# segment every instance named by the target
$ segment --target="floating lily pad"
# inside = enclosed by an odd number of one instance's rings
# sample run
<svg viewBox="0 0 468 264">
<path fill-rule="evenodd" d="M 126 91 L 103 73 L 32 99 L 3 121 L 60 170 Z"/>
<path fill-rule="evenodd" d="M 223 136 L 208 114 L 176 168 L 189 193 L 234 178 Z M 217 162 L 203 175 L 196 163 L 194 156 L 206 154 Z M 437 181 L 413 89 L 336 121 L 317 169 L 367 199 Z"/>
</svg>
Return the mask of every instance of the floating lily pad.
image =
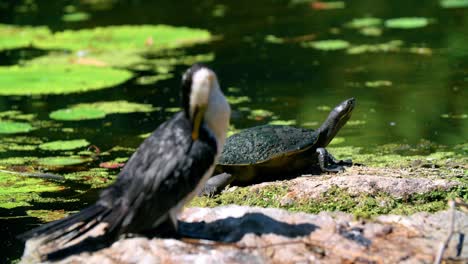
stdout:
<svg viewBox="0 0 468 264">
<path fill-rule="evenodd" d="M 296 125 L 296 120 L 274 120 L 269 122 L 270 125 L 287 125 L 291 126 L 292 125 Z"/>
<path fill-rule="evenodd" d="M 106 112 L 103 111 L 98 109 L 80 107 L 82 108 L 76 108 L 62 109 L 51 112 L 49 115 L 50 118 L 55 120 L 68 121 L 74 121 L 83 120 L 98 119 L 103 118 L 106 116 Z"/>
<path fill-rule="evenodd" d="M 345 138 L 343 137 L 335 137 L 335 139 L 334 137 L 330 143 L 330 145 L 337 145 L 341 144 L 345 142 Z"/>
<path fill-rule="evenodd" d="M 441 117 L 447 119 L 466 119 L 468 118 L 468 114 L 442 114 Z"/>
<path fill-rule="evenodd" d="M 85 12 L 76 12 L 74 13 L 64 14 L 61 19 L 65 22 L 74 22 L 85 21 L 89 19 L 90 18 L 90 14 Z"/>
<path fill-rule="evenodd" d="M 90 158 L 76 157 L 73 156 L 69 157 L 63 156 L 59 156 L 57 157 L 50 157 L 42 158 L 38 159 L 38 163 L 41 165 L 53 167 L 59 167 L 75 165 L 86 163 L 91 161 L 91 159 Z"/>
<path fill-rule="evenodd" d="M 8 134 L 25 133 L 29 132 L 35 129 L 33 126 L 28 123 L 20 122 L 4 121 L 0 121 L 0 134 Z"/>
<path fill-rule="evenodd" d="M 369 45 L 371 44 L 358 45 L 348 48 L 347 53 L 352 55 L 366 53 L 388 52 L 395 52 L 400 51 L 402 44 L 403 46 L 403 41 L 399 40 L 393 40 L 385 43 L 375 44 Z"/>
<path fill-rule="evenodd" d="M 75 140 L 62 140 L 49 142 L 39 145 L 39 148 L 43 150 L 57 151 L 60 150 L 71 150 L 85 147 L 89 145 L 90 144 L 87 140 L 83 139 L 79 139 Z"/>
<path fill-rule="evenodd" d="M 304 47 L 311 47 L 319 50 L 323 50 L 328 51 L 345 49 L 349 47 L 350 43 L 344 40 L 336 39 L 332 40 L 328 40 L 316 41 L 302 43 L 303 48 Z"/>
<path fill-rule="evenodd" d="M 77 51 L 80 50 L 140 50 L 146 48 L 154 50 L 155 49 L 175 48 L 188 45 L 204 42 L 211 40 L 211 34 L 205 30 L 182 27 L 176 27 L 165 25 L 128 25 L 126 26 L 120 26 L 98 27 L 91 29 L 73 30 L 69 30 L 58 32 L 47 38 L 40 38 L 34 39 L 34 45 L 40 48 L 47 49 L 65 49 Z"/>
<path fill-rule="evenodd" d="M 273 115 L 273 112 L 263 109 L 256 109 L 252 110 L 247 118 L 255 120 L 262 120 L 265 118 L 269 117 Z"/>
<path fill-rule="evenodd" d="M 82 171 L 66 174 L 64 175 L 67 180 L 70 180 L 82 182 L 88 184 L 93 188 L 102 188 L 107 186 L 112 183 L 115 179 L 117 172 L 110 173 L 109 170 L 102 168 L 94 168 L 88 171 Z"/>
<path fill-rule="evenodd" d="M 151 112 L 156 109 L 150 104 L 143 104 L 130 102 L 123 100 L 117 101 L 106 101 L 91 103 L 85 103 L 73 105 L 72 108 L 79 108 L 77 109 L 83 108 L 87 109 L 90 108 L 102 111 L 106 114 L 122 113 L 145 112 Z"/>
<path fill-rule="evenodd" d="M 40 200 L 40 192 L 52 192 L 62 190 L 63 188 L 55 183 L 41 179 L 29 177 L 19 176 L 12 174 L 0 172 L 0 208 L 4 208 L 9 209 L 14 208 L 20 206 L 30 206 L 29 202 L 36 200 Z"/>
<path fill-rule="evenodd" d="M 227 96 L 227 100 L 230 104 L 235 105 L 233 104 L 238 104 L 242 103 L 251 102 L 251 99 L 247 96 Z"/>
<path fill-rule="evenodd" d="M 394 84 L 390 81 L 386 80 L 378 80 L 374 81 L 369 81 L 365 82 L 365 86 L 368 87 L 372 88 L 383 87 L 389 87 L 393 85 Z"/>
<path fill-rule="evenodd" d="M 22 26 L 24 27 L 10 25 L 0 24 L 0 50 L 7 49 L 12 49 L 26 47 L 30 46 L 33 42 L 34 39 L 41 38 L 45 38 L 50 37 L 51 33 L 47 27 L 34 27 Z"/>
<path fill-rule="evenodd" d="M 397 18 L 389 19 L 385 21 L 385 26 L 389 28 L 405 29 L 409 29 L 425 27 L 429 24 L 429 20 L 428 18 L 420 17 L 403 17 L 401 18 Z"/>
<path fill-rule="evenodd" d="M 101 67 L 97 67 L 78 65 L 58 65 L 52 64 L 50 65 L 30 65 L 23 67 L 18 66 L 4 67 L 0 67 L 0 85 L 3 89 L 0 89 L 0 95 L 24 95 L 47 94 L 64 94 L 78 92 L 83 92 L 107 88 L 114 86 L 127 80 L 132 76 L 131 72 L 124 70 Z"/>
<path fill-rule="evenodd" d="M 373 27 L 378 26 L 382 24 L 382 19 L 373 17 L 368 17 L 364 18 L 360 18 L 354 19 L 346 24 L 347 27 L 359 29 L 369 27 Z"/>
<path fill-rule="evenodd" d="M 468 7 L 468 0 L 441 0 L 440 3 L 440 5 L 444 8 L 464 8 Z"/>
<path fill-rule="evenodd" d="M 117 101 L 106 101 L 91 103 L 83 103 L 74 105 L 69 108 L 57 110 L 50 113 L 49 117 L 56 120 L 69 121 L 96 119 L 104 118 L 108 114 L 124 113 L 143 112 L 149 112 L 157 110 L 159 108 L 155 108 L 150 104 L 144 104 L 134 103 L 123 100 Z"/>
</svg>

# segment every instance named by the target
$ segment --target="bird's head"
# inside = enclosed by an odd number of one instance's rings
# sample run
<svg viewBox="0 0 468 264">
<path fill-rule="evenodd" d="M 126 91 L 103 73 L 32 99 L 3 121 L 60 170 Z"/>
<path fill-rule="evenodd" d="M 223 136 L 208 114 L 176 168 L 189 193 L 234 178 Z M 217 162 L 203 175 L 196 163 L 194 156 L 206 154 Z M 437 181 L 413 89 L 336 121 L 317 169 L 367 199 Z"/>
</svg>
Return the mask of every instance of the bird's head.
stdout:
<svg viewBox="0 0 468 264">
<path fill-rule="evenodd" d="M 199 64 L 195 64 L 186 71 L 182 78 L 182 102 L 185 114 L 192 123 L 192 139 L 197 141 L 201 126 L 205 123 L 207 126 L 215 135 L 219 144 L 224 144 L 225 136 L 229 123 L 230 109 L 229 105 L 220 88 L 216 74 L 206 66 Z"/>
</svg>

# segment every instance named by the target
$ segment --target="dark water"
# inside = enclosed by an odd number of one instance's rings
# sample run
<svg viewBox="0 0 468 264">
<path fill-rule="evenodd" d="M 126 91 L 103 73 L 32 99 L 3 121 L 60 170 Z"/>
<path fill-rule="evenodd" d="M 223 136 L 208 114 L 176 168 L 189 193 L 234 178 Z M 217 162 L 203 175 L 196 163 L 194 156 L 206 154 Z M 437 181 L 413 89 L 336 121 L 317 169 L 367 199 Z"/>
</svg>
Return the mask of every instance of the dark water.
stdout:
<svg viewBox="0 0 468 264">
<path fill-rule="evenodd" d="M 0 23 L 23 25 L 45 25 L 54 30 L 90 28 L 97 26 L 132 24 L 165 24 L 203 28 L 223 37 L 219 41 L 187 49 L 186 53 L 213 52 L 216 59 L 208 64 L 217 71 L 222 87 L 239 87 L 240 94 L 249 96 L 252 100 L 248 107 L 255 109 L 265 109 L 273 112 L 280 120 L 297 120 L 298 124 L 323 121 L 328 112 L 316 110 L 318 106 L 333 106 L 349 97 L 354 97 L 359 101 L 351 120 L 360 120 L 364 124 L 344 127 L 338 136 L 345 138 L 345 145 L 370 148 L 387 143 L 403 143 L 414 144 L 423 139 L 450 146 L 467 142 L 468 118 L 442 118 L 445 114 L 459 116 L 468 115 L 468 9 L 442 9 L 436 1 L 369 1 L 346 1 L 346 8 L 337 10 L 313 10 L 309 4 L 293 4 L 288 1 L 129 1 L 113 1 L 111 9 L 95 10 L 79 1 L 0 1 Z M 48 119 L 48 113 L 74 103 L 107 100 L 125 100 L 165 107 L 179 106 L 176 99 L 168 102 L 168 98 L 178 99 L 179 76 L 150 87 L 137 87 L 133 79 L 114 88 L 93 92 L 63 96 L 25 97 L 0 97 L 0 111 L 15 108 L 27 113 L 37 113 L 39 119 Z M 77 134 L 103 149 L 118 145 L 136 147 L 141 140 L 135 136 L 151 131 L 171 115 L 163 111 L 148 114 L 112 115 L 103 120 L 78 122 L 67 126 L 76 128 Z M 392 40 L 402 40 L 404 49 L 419 48 L 430 53 L 420 54 L 409 52 L 384 52 L 349 55 L 342 51 L 321 51 L 303 47 L 294 39 L 311 35 L 318 40 L 340 38 L 355 44 L 383 43 Z M 429 26 L 412 30 L 385 29 L 380 37 L 366 37 L 342 26 L 351 19 L 370 15 L 384 19 L 399 17 L 427 17 L 434 20 Z M 7 262 L 19 257 L 23 246 L 13 239 L 15 235 L 30 228 L 38 222 L 30 217 L 11 220 L 0 220 L 1 235 L 0 254 Z M 9 65 L 42 55 L 45 51 L 26 49 L 0 52 L 0 65 Z M 91 14 L 91 19 L 82 22 L 65 23 L 60 20 L 64 7 L 70 4 Z M 232 122 L 238 129 L 264 123 L 271 120 L 252 121 L 246 118 L 246 114 L 233 107 L 234 113 Z M 67 209 L 79 210 L 96 197 L 96 191 L 80 197 L 81 201 L 67 205 Z M 63 139 L 63 133 L 41 129 L 30 134 L 51 140 Z M 378 80 L 391 81 L 391 87 L 366 88 L 365 82 Z M 264 40 L 268 34 L 291 39 L 284 44 L 269 43 Z M 0 210 L 0 216 L 12 216 L 24 214 L 24 210 Z M 34 10 L 17 12 L 22 3 L 34 2 Z M 213 10 L 225 9 L 222 17 L 213 16 Z M 181 73 L 185 67 L 179 66 L 175 72 Z M 57 203 L 57 210 L 64 207 Z M 13 154 L 5 153 L 2 158 Z M 105 127 L 111 121 L 112 127 Z"/>
</svg>

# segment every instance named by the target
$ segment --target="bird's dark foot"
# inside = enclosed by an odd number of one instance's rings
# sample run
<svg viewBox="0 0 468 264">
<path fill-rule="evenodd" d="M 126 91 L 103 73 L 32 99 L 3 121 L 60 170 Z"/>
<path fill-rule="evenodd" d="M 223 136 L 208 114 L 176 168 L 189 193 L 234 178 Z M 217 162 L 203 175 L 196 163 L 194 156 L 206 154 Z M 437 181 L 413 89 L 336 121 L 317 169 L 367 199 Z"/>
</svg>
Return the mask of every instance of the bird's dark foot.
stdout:
<svg viewBox="0 0 468 264">
<path fill-rule="evenodd" d="M 222 173 L 211 177 L 207 182 L 200 193 L 199 192 L 199 196 L 206 196 L 211 197 L 217 194 L 218 194 L 228 185 L 234 180 L 234 177 L 230 174 L 226 173 Z"/>
<path fill-rule="evenodd" d="M 325 148 L 319 148 L 315 151 L 317 151 L 318 157 L 318 161 L 320 168 L 323 172 L 328 172 L 335 173 L 342 172 L 344 171 L 346 166 L 352 166 L 353 164 L 352 160 L 338 160 L 333 157 Z"/>
</svg>

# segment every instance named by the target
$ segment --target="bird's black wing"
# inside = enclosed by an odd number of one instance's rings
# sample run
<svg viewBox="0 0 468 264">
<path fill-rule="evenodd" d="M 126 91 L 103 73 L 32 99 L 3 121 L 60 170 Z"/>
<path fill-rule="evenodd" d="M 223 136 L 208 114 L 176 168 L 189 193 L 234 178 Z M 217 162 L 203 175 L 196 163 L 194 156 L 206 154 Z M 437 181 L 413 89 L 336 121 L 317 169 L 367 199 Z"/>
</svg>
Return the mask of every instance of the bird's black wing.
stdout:
<svg viewBox="0 0 468 264">
<path fill-rule="evenodd" d="M 43 225 L 20 235 L 19 238 L 26 240 L 35 236 L 48 236 L 47 241 L 54 240 L 69 241 L 80 237 L 99 224 L 104 223 L 108 224 L 105 235 L 112 239 L 121 233 L 145 231 L 153 226 L 161 217 L 165 217 L 169 210 L 194 190 L 204 173 L 213 164 L 216 153 L 216 141 L 206 130 L 202 129 L 199 140 L 191 141 L 191 124 L 181 112 L 164 123 L 147 139 L 141 144 L 122 170 L 116 182 L 101 192 L 100 199 L 93 205 L 81 211 L 66 218 Z"/>
<path fill-rule="evenodd" d="M 214 163 L 217 148 L 215 139 L 206 129 L 202 128 L 199 140 L 193 141 L 191 137 L 192 129 L 191 124 L 182 112 L 170 120 L 161 125 L 152 135 L 143 142 L 124 167 L 118 180 L 113 187 L 103 192 L 99 203 L 103 204 L 112 205 L 112 212 L 102 220 L 110 224 L 109 230 L 118 229 L 118 233 L 138 232 L 150 229 L 159 221 L 168 214 L 169 210 L 173 208 L 194 190 L 203 176 Z"/>
</svg>

